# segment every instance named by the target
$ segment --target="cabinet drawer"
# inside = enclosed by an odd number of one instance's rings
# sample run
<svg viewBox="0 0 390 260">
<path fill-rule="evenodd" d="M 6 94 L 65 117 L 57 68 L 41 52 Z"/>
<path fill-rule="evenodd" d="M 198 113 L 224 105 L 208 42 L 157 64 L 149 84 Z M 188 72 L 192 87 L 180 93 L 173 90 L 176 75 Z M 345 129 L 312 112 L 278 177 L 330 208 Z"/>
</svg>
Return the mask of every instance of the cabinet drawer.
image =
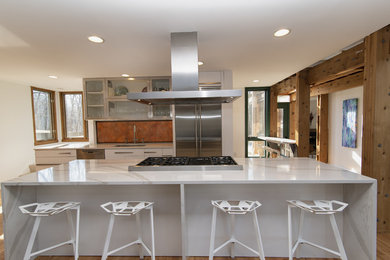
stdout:
<svg viewBox="0 0 390 260">
<path fill-rule="evenodd" d="M 78 149 L 77 152 L 77 159 L 105 159 L 105 153 L 104 149 Z"/>
<path fill-rule="evenodd" d="M 144 150 L 142 149 L 106 149 L 105 152 L 105 158 L 108 159 L 126 159 L 139 158 L 143 158 L 144 156 Z"/>
<path fill-rule="evenodd" d="M 173 156 L 173 148 L 166 148 L 162 149 L 162 156 L 167 156 L 165 157 L 169 156 Z"/>
<path fill-rule="evenodd" d="M 76 159 L 75 155 L 74 157 L 36 157 L 36 159 L 35 160 L 37 165 L 48 164 L 61 164 L 66 163 L 73 160 L 77 160 Z"/>
<path fill-rule="evenodd" d="M 36 150 L 35 153 L 36 157 L 65 157 L 63 156 L 70 157 L 76 157 L 76 150 L 60 149 L 53 149 L 49 150 Z"/>
<path fill-rule="evenodd" d="M 145 158 L 150 157 L 158 157 L 162 156 L 162 149 L 144 149 L 144 156 Z"/>
</svg>

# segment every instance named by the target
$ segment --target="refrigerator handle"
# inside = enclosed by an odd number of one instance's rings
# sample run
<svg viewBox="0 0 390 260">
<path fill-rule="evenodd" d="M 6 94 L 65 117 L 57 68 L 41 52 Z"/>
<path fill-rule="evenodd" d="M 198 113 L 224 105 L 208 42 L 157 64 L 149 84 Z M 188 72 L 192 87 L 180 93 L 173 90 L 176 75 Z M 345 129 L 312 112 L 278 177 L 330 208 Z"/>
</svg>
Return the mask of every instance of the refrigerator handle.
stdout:
<svg viewBox="0 0 390 260">
<path fill-rule="evenodd" d="M 194 109 L 195 123 L 195 136 L 196 152 L 196 156 L 199 156 L 199 152 L 198 135 L 198 112 L 197 105 L 194 105 Z"/>
<path fill-rule="evenodd" d="M 199 134 L 199 155 L 197 156 L 201 156 L 202 150 L 202 106 L 201 104 L 197 105 L 199 106 Z"/>
</svg>

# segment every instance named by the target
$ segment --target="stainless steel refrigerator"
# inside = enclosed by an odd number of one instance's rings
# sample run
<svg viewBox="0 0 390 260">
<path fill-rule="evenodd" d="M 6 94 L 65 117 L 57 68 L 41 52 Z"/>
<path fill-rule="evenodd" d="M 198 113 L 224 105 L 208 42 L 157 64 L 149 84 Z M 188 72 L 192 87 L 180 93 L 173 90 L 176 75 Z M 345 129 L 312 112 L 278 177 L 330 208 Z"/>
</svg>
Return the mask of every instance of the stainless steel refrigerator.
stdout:
<svg viewBox="0 0 390 260">
<path fill-rule="evenodd" d="M 195 105 L 175 105 L 175 116 L 176 146 L 176 156 L 189 156 L 193 157 L 206 156 L 222 156 L 222 142 L 221 119 L 221 104 L 199 104 Z"/>
</svg>

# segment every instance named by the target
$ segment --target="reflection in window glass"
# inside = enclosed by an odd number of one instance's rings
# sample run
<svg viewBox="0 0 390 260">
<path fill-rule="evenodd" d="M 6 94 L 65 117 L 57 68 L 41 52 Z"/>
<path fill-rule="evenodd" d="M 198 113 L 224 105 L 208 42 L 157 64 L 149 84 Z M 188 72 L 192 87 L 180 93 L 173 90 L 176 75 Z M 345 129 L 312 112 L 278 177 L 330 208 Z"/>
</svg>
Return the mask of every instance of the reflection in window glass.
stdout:
<svg viewBox="0 0 390 260">
<path fill-rule="evenodd" d="M 83 111 L 82 94 L 64 94 L 65 119 L 66 127 L 66 138 L 84 138 L 84 128 Z"/>
<path fill-rule="evenodd" d="M 265 136 L 265 125 L 266 127 L 265 120 L 265 91 L 249 91 L 248 94 L 248 137 L 252 137 Z"/>
<path fill-rule="evenodd" d="M 42 91 L 33 89 L 33 103 L 35 126 L 36 141 L 45 141 L 55 139 L 55 133 L 53 127 L 53 115 L 52 96 L 51 92 Z"/>
</svg>

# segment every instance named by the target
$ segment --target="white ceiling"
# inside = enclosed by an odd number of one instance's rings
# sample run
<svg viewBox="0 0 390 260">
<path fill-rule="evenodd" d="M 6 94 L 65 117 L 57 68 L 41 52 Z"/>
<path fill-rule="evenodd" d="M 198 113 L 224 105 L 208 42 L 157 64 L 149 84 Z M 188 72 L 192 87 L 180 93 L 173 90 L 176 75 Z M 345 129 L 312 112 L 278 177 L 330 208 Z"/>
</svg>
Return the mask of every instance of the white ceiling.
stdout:
<svg viewBox="0 0 390 260">
<path fill-rule="evenodd" d="M 65 0 L 61 1 L 45 0 L 0 0 L 0 80 L 53 89 L 81 89 L 83 77 L 115 77 L 125 73 L 135 76 L 158 75 L 170 75 L 170 32 L 191 31 L 198 31 L 199 43 L 199 57 L 205 64 L 199 70 L 209 71 L 228 69 L 233 71 L 234 88 L 257 85 L 268 86 L 332 54 L 390 23 L 390 0 L 234 0 L 86 0 Z M 273 38 L 273 32 L 280 27 L 288 27 L 293 31 L 286 38 Z M 99 45 L 90 43 L 86 37 L 93 34 L 101 35 L 106 43 Z M 58 80 L 49 79 L 47 75 L 58 75 Z M 253 79 L 259 79 L 260 83 L 252 83 Z"/>
</svg>

